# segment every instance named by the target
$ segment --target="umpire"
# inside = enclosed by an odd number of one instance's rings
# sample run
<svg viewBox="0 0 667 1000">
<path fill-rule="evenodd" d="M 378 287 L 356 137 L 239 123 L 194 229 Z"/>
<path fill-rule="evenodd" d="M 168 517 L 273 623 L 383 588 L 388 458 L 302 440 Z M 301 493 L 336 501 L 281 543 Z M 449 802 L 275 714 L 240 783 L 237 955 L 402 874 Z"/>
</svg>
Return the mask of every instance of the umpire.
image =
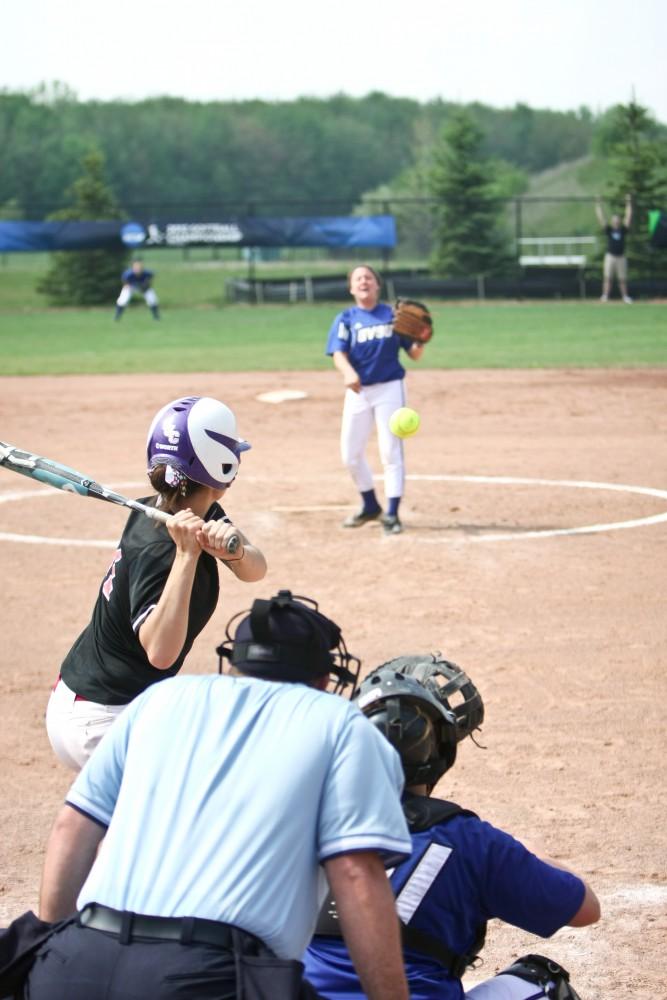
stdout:
<svg viewBox="0 0 667 1000">
<path fill-rule="evenodd" d="M 373 1000 L 408 1000 L 394 900 L 384 867 L 408 856 L 412 846 L 399 800 L 403 779 L 399 755 L 353 704 L 326 691 L 330 678 L 339 687 L 356 682 L 360 662 L 348 653 L 338 626 L 319 612 L 315 603 L 282 590 L 270 600 L 256 600 L 231 637 L 232 618 L 218 653 L 232 662 L 226 675 L 174 677 L 145 691 L 118 718 L 74 782 L 55 821 L 47 846 L 40 895 L 40 918 L 64 922 L 38 952 L 26 986 L 31 1000 L 135 1000 L 195 997 L 222 1000 L 286 1000 L 317 996 L 302 978 L 300 958 L 311 936 L 328 883 L 338 902 L 341 925 L 366 995 Z"/>
</svg>

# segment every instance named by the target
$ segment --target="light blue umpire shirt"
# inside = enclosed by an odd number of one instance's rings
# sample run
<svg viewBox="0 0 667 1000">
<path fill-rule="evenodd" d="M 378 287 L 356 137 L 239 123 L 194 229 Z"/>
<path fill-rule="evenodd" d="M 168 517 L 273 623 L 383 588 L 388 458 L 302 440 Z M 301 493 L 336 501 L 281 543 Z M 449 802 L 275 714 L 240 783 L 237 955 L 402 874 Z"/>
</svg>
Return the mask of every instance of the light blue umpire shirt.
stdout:
<svg viewBox="0 0 667 1000">
<path fill-rule="evenodd" d="M 193 916 L 231 923 L 261 938 L 280 958 L 300 958 L 310 939 L 327 888 L 321 862 L 338 854 L 368 849 L 380 852 L 388 864 L 395 864 L 411 853 L 411 842 L 400 802 L 403 774 L 398 754 L 356 707 L 343 698 L 299 684 L 269 682 L 253 678 L 212 675 L 175 677 L 156 684 L 137 697 L 113 724 L 69 790 L 66 802 L 108 829 L 97 858 L 77 900 L 79 910 L 91 902 L 138 913 L 168 917 Z"/>
</svg>

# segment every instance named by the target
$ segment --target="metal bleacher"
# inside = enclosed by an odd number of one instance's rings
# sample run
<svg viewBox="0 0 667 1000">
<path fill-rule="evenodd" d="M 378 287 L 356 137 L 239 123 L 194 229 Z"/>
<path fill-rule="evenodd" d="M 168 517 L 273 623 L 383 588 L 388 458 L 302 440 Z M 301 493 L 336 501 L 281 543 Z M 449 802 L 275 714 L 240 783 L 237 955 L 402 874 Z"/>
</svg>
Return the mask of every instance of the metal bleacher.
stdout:
<svg viewBox="0 0 667 1000">
<path fill-rule="evenodd" d="M 597 242 L 597 236 L 576 236 L 572 237 L 556 236 L 554 237 L 522 237 L 517 240 L 519 251 L 519 264 L 523 267 L 570 267 L 585 268 L 589 252 L 595 249 Z"/>
</svg>

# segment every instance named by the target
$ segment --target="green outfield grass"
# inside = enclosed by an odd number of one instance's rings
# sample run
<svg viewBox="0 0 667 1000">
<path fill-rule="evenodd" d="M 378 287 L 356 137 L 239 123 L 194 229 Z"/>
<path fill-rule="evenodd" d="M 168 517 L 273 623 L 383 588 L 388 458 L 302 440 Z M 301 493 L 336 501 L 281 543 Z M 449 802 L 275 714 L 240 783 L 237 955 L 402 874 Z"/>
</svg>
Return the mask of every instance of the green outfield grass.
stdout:
<svg viewBox="0 0 667 1000">
<path fill-rule="evenodd" d="M 163 319 L 155 323 L 141 299 L 129 307 L 120 323 L 113 322 L 113 302 L 108 309 L 48 309 L 34 290 L 35 279 L 45 264 L 44 258 L 26 255 L 18 266 L 14 255 L 7 266 L 0 266 L 0 328 L 1 372 L 6 375 L 92 373 L 327 369 L 332 363 L 323 355 L 327 332 L 340 303 L 249 306 L 223 304 L 224 281 L 232 270 L 242 274 L 246 268 L 203 259 L 185 264 L 181 257 L 160 258 L 156 283 L 163 307 Z M 426 368 L 632 367 L 667 366 L 667 306 L 657 303 L 582 302 L 464 303 L 430 301 L 437 331 L 420 364 Z"/>
</svg>

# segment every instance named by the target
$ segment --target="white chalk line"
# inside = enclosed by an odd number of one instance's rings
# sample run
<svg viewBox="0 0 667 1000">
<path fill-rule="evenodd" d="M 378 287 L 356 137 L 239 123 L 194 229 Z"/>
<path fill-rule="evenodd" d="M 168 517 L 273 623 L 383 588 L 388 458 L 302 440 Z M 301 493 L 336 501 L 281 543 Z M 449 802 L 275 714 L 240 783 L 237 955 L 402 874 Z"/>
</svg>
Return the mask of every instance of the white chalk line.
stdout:
<svg viewBox="0 0 667 1000">
<path fill-rule="evenodd" d="M 625 905 L 654 907 L 667 904 L 667 885 L 651 883 L 639 883 L 634 885 L 618 887 L 610 892 L 600 894 L 602 901 L 617 908 Z"/>
<path fill-rule="evenodd" d="M 640 486 L 590 481 L 540 479 L 525 477 L 449 475 L 430 475 L 414 474 L 407 475 L 406 479 L 415 481 L 454 482 L 499 485 L 522 485 L 558 488 L 571 488 L 616 491 L 667 499 L 667 491 Z M 473 542 L 499 541 L 534 538 L 543 538 L 620 530 L 667 522 L 667 511 L 662 514 L 616 522 L 608 522 L 569 528 L 526 531 L 510 531 L 499 533 L 483 533 L 466 537 L 466 541 Z M 421 538 L 423 542 L 433 544 L 441 543 L 444 539 L 430 538 Z"/>
<path fill-rule="evenodd" d="M 634 493 L 667 500 L 667 491 L 647 487 L 590 481 L 538 479 L 525 477 L 480 476 L 432 474 L 408 474 L 406 480 L 429 482 L 454 482 L 499 485 L 522 485 L 564 488 L 592 489 Z M 515 539 L 540 538 L 595 533 L 633 528 L 667 522 L 667 512 L 635 519 L 558 529 L 543 529 L 531 531 L 510 531 L 499 533 L 483 533 L 465 536 L 465 542 L 503 541 Z M 273 508 L 275 512 L 304 513 L 348 509 L 335 505 L 313 505 L 308 507 L 286 506 Z M 419 540 L 427 544 L 439 544 L 455 541 L 450 538 L 423 538 Z M 383 477 L 376 474 L 375 479 L 381 481 Z"/>
<path fill-rule="evenodd" d="M 667 500 L 667 491 L 643 486 L 603 482 L 519 477 L 430 474 L 408 474 L 405 479 L 417 482 L 452 482 L 491 485 L 521 485 L 551 488 L 570 488 L 630 493 Z M 614 522 L 599 523 L 569 528 L 481 533 L 476 535 L 465 535 L 463 539 L 422 537 L 411 531 L 410 536 L 428 544 L 471 542 L 487 542 L 599 533 L 642 527 L 667 522 L 667 511 L 660 514 Z M 0 532 L 0 540 L 19 543 L 109 548 L 117 545 L 117 540 L 84 540 Z M 284 506 L 276 505 L 269 510 L 275 513 L 296 513 L 331 512 L 348 509 L 347 505 L 324 505 Z M 47 487 L 39 489 L 18 491 L 0 494 L 0 503 L 57 495 L 55 491 Z M 136 488 L 142 484 L 135 482 L 116 483 L 116 488 Z"/>
<path fill-rule="evenodd" d="M 113 548 L 117 546 L 124 522 L 122 518 L 118 538 L 113 540 L 97 539 L 88 540 L 72 538 L 61 538 L 50 536 L 32 535 L 17 533 L 0 532 L 0 541 L 56 546 L 61 545 L 72 547 L 91 548 Z M 55 490 L 48 487 L 17 491 L 0 494 L 0 504 L 9 502 L 35 498 L 47 498 L 62 495 L 73 496 L 66 491 Z M 139 488 L 142 484 L 135 481 L 115 483 L 117 489 Z M 119 505 L 118 510 L 122 509 Z"/>
</svg>

